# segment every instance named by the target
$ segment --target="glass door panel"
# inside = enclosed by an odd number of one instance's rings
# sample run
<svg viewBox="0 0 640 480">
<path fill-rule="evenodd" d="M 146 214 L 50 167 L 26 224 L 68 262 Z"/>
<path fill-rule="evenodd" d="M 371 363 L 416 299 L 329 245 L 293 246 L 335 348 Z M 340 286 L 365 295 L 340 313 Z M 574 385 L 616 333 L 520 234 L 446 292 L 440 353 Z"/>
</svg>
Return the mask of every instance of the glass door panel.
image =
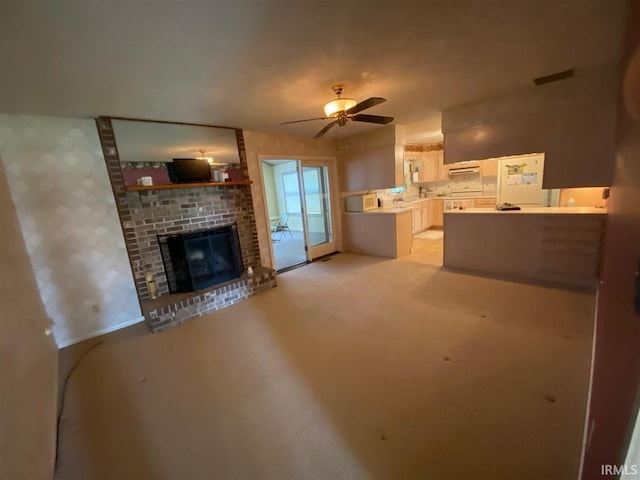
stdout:
<svg viewBox="0 0 640 480">
<path fill-rule="evenodd" d="M 301 179 L 304 201 L 304 217 L 309 260 L 330 253 L 335 250 L 334 245 L 331 218 L 331 207 L 329 187 L 328 168 L 323 165 L 309 165 L 308 162 L 303 162 Z"/>
</svg>

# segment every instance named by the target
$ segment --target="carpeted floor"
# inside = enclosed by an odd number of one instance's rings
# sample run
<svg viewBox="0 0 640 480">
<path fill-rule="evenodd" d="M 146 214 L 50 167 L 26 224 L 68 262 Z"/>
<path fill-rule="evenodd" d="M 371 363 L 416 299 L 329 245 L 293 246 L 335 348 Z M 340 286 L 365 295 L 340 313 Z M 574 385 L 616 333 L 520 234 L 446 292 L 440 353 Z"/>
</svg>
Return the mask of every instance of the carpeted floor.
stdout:
<svg viewBox="0 0 640 480">
<path fill-rule="evenodd" d="M 140 325 L 108 336 L 80 362 L 69 383 L 60 434 L 60 462 L 56 480 L 145 479 L 404 479 L 574 480 L 577 471 L 587 389 L 594 305 L 594 295 L 458 274 L 416 263 L 342 254 L 278 276 L 279 287 L 238 304 L 157 335 L 146 334 Z M 61 370 L 96 341 L 92 340 L 61 351 Z"/>
</svg>

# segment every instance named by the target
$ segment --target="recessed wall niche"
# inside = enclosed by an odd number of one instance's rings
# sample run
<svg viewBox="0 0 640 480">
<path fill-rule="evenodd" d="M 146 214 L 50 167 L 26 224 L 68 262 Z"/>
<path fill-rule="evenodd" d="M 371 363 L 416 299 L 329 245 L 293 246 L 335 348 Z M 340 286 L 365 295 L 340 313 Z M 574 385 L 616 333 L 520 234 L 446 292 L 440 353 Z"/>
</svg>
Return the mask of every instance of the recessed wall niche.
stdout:
<svg viewBox="0 0 640 480">
<path fill-rule="evenodd" d="M 275 275 L 273 270 L 261 267 L 257 233 L 249 180 L 242 130 L 229 128 L 223 130 L 234 135 L 238 161 L 236 166 L 241 181 L 222 185 L 197 183 L 164 189 L 159 185 L 139 191 L 132 191 L 125 183 L 117 135 L 113 127 L 114 117 L 97 117 L 96 123 L 121 223 L 138 296 L 147 326 L 154 332 L 162 330 L 192 318 L 237 302 L 249 296 L 275 286 Z M 188 293 L 170 294 L 164 269 L 158 236 L 184 233 L 236 223 L 244 272 L 240 277 L 211 288 Z M 160 294 L 159 298 L 151 299 L 144 276 L 151 272 L 156 280 Z M 190 148 L 196 151 L 186 152 L 181 157 L 196 156 L 198 150 L 210 151 L 216 145 L 200 146 L 195 142 Z M 246 271 L 250 265 L 255 273 L 251 276 L 246 275 Z M 160 157 L 157 162 L 170 161 L 170 157 Z M 154 156 L 145 156 L 146 161 L 152 161 Z M 159 125 L 175 125 L 159 121 Z M 175 124 L 185 128 L 190 124 Z M 192 125 L 199 128 L 207 126 Z"/>
</svg>

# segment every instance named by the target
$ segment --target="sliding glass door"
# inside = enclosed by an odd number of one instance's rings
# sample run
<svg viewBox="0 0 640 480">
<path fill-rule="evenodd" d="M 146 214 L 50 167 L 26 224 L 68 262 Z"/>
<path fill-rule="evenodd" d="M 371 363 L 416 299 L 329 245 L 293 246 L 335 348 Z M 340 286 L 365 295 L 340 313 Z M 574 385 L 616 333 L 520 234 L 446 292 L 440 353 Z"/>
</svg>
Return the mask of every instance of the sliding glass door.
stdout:
<svg viewBox="0 0 640 480">
<path fill-rule="evenodd" d="M 305 225 L 307 253 L 309 260 L 331 253 L 335 250 L 334 236 L 332 230 L 330 193 L 329 188 L 329 176 L 328 167 L 320 162 L 302 161 L 299 168 L 299 173 L 303 196 L 303 217 Z"/>
<path fill-rule="evenodd" d="M 276 270 L 281 271 L 336 251 L 330 192 L 330 176 L 329 163 L 322 161 L 268 159 L 261 162 L 264 191 L 270 225 L 274 266 Z"/>
</svg>

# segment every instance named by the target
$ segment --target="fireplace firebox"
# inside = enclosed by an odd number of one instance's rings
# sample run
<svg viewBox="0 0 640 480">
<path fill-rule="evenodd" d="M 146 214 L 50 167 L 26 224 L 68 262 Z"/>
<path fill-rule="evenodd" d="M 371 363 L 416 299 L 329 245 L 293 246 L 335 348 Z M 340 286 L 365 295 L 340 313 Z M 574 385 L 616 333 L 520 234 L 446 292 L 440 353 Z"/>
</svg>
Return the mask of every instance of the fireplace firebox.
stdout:
<svg viewBox="0 0 640 480">
<path fill-rule="evenodd" d="M 170 293 L 177 293 L 190 292 L 206 288 L 241 277 L 243 266 L 237 224 L 230 225 L 211 229 L 194 231 L 173 235 L 157 235 Z"/>
</svg>

